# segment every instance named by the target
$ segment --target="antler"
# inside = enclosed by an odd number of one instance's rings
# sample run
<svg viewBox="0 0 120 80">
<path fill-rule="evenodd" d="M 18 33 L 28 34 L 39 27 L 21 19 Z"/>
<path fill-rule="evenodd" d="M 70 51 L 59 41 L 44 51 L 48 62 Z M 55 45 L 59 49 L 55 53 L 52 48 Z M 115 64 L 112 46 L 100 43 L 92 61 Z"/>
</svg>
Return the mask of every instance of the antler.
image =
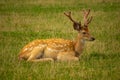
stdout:
<svg viewBox="0 0 120 80">
<path fill-rule="evenodd" d="M 71 14 L 71 12 L 67 12 L 69 13 L 64 13 L 73 23 L 73 28 L 78 31 L 81 29 L 81 22 L 78 22 L 72 19 Z"/>
<path fill-rule="evenodd" d="M 88 16 L 90 12 L 90 9 L 88 11 L 87 10 L 83 10 L 83 14 L 84 14 L 84 25 L 87 26 L 91 21 L 93 17 L 92 16 L 88 18 Z M 87 19 L 88 18 L 88 19 Z"/>
<path fill-rule="evenodd" d="M 69 13 L 63 13 L 74 23 L 78 23 L 76 21 L 72 19 L 71 14 L 71 12 L 67 12 Z"/>
</svg>

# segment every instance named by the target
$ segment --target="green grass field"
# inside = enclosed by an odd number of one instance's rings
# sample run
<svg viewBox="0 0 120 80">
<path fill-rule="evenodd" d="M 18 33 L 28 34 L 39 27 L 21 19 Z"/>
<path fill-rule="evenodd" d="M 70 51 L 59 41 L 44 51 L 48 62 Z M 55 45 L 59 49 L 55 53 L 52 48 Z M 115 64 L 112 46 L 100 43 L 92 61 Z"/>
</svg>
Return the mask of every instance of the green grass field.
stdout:
<svg viewBox="0 0 120 80">
<path fill-rule="evenodd" d="M 118 0 L 65 0 L 11 0 L 0 0 L 0 55 L 0 80 L 120 80 L 120 1 Z M 22 47 L 31 41 L 36 39 L 59 38 L 74 40 L 77 34 L 77 32 L 73 30 L 72 23 L 68 19 L 63 13 L 68 11 L 72 11 L 74 18 L 75 19 L 79 21 L 81 20 L 83 23 L 82 16 L 82 9 L 87 9 L 90 8 L 91 10 L 91 15 L 93 15 L 93 20 L 89 26 L 89 27 L 91 34 L 97 39 L 93 42 L 86 42 L 85 48 L 83 53 L 80 57 L 80 61 L 78 62 L 54 62 L 56 63 L 49 62 L 45 62 L 35 63 L 23 61 L 18 61 L 18 54 Z"/>
</svg>

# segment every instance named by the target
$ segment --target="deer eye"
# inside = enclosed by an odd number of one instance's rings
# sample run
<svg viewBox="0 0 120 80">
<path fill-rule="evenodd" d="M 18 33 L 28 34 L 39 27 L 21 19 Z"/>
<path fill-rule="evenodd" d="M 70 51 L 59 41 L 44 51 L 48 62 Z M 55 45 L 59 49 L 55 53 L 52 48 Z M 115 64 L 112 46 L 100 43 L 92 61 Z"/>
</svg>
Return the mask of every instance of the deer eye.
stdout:
<svg viewBox="0 0 120 80">
<path fill-rule="evenodd" d="M 86 32 L 82 32 L 82 34 L 86 34 Z"/>
</svg>

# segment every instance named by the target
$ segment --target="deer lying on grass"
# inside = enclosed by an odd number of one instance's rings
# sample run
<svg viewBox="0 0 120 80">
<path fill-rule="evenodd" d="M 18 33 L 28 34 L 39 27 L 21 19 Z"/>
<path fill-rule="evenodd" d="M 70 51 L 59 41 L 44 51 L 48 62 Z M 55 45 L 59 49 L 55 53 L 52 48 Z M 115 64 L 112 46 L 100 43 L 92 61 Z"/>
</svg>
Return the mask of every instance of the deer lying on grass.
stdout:
<svg viewBox="0 0 120 80">
<path fill-rule="evenodd" d="M 81 25 L 81 22 L 76 22 L 76 21 L 72 19 L 71 14 L 71 12 L 65 13 L 64 13 L 73 23 L 73 25 L 74 29 L 78 31 L 78 35 L 76 41 L 69 40 L 59 39 L 46 39 L 36 40 L 26 45 L 21 51 L 19 55 L 19 60 L 24 59 L 28 61 L 36 62 L 43 61 L 55 61 L 53 60 L 62 61 L 78 61 L 79 59 L 79 57 L 83 50 L 85 41 L 87 40 L 89 41 L 93 41 L 96 39 L 94 38 L 90 35 L 88 28 L 88 24 L 91 22 L 92 18 L 92 15 L 89 19 L 88 16 L 90 12 L 90 10 L 85 10 L 83 11 L 84 15 L 84 25 Z"/>
</svg>

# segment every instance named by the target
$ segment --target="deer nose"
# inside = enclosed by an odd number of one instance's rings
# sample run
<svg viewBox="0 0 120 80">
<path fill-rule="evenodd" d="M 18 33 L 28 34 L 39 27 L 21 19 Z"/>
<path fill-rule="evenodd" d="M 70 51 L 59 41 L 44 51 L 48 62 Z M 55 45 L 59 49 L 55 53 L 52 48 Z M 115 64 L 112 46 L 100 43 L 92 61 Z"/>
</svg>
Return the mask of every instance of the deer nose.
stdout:
<svg viewBox="0 0 120 80">
<path fill-rule="evenodd" d="M 96 39 L 93 37 L 91 37 L 91 41 L 94 41 Z"/>
</svg>

